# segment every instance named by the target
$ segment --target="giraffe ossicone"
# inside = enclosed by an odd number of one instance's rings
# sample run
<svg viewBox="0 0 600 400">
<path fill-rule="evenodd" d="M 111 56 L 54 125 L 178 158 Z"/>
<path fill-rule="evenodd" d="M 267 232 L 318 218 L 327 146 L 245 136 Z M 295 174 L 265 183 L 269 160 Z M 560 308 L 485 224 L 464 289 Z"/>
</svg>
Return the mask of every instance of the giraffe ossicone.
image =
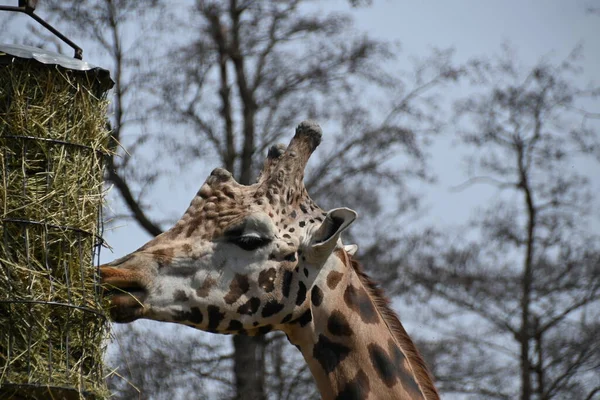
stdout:
<svg viewBox="0 0 600 400">
<path fill-rule="evenodd" d="M 321 129 L 315 122 L 305 121 L 299 125 L 289 146 L 277 145 L 270 149 L 257 182 L 248 186 L 237 183 L 231 173 L 221 168 L 212 171 L 184 214 L 174 226 L 129 255 L 100 267 L 100 273 L 111 300 L 111 316 L 114 321 L 126 323 L 142 318 L 183 324 L 214 333 L 254 335 L 280 329 L 300 349 L 311 370 L 324 399 L 439 399 L 430 374 L 417 350 L 380 291 L 351 257 L 358 249 L 356 245 L 343 245 L 340 237 L 356 218 L 356 212 L 347 208 L 337 208 L 327 212 L 318 207 L 309 196 L 304 185 L 304 171 L 309 158 L 321 141 Z"/>
</svg>

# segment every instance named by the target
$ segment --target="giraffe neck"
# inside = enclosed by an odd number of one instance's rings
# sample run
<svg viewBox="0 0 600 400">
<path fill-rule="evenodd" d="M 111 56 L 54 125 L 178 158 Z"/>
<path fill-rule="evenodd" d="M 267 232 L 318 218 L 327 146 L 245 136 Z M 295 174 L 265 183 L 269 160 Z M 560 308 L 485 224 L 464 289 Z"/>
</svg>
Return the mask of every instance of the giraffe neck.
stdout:
<svg viewBox="0 0 600 400">
<path fill-rule="evenodd" d="M 340 251 L 337 255 L 342 262 L 324 267 L 315 281 L 310 293 L 312 320 L 304 326 L 296 325 L 288 333 L 289 340 L 299 348 L 308 364 L 324 400 L 345 399 L 439 399 L 427 370 L 421 371 L 424 365 L 415 365 L 414 355 L 422 362 L 415 347 L 395 316 L 396 322 L 403 332 L 398 332 L 398 326 L 390 326 L 390 310 L 380 302 L 385 301 L 370 284 L 360 270 L 354 269 L 345 253 Z"/>
</svg>

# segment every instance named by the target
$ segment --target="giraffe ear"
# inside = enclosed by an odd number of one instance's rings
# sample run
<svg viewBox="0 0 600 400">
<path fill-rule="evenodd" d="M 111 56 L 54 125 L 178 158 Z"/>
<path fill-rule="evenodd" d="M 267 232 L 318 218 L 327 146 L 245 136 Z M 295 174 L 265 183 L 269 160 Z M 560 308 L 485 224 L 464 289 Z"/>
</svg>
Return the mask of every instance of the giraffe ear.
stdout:
<svg viewBox="0 0 600 400">
<path fill-rule="evenodd" d="M 344 245 L 344 249 L 348 254 L 352 256 L 355 255 L 358 250 L 358 245 L 356 244 L 351 244 L 349 245 Z"/>
<path fill-rule="evenodd" d="M 321 225 L 313 236 L 309 253 L 310 261 L 314 263 L 324 262 L 326 258 L 330 255 L 337 246 L 341 233 L 348 228 L 357 216 L 356 212 L 347 208 L 338 208 L 329 211 Z"/>
</svg>

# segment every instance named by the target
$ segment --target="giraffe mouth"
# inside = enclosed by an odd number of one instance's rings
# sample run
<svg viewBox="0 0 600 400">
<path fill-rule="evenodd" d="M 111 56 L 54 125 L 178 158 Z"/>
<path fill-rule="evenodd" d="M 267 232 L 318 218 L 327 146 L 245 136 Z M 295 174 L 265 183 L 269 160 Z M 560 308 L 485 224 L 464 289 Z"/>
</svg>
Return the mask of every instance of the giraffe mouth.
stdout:
<svg viewBox="0 0 600 400">
<path fill-rule="evenodd" d="M 145 308 L 143 302 L 146 296 L 146 292 L 144 290 L 137 288 L 114 288 L 106 291 L 106 296 L 110 298 L 111 305 L 110 310 L 110 317 L 112 321 L 119 323 L 127 323 L 132 322 L 142 317 Z"/>
<path fill-rule="evenodd" d="M 147 295 L 146 289 L 136 276 L 126 269 L 117 268 L 105 266 L 101 266 L 100 269 L 101 280 L 104 290 L 102 295 L 110 300 L 110 317 L 112 321 L 119 323 L 127 323 L 135 321 L 143 316 L 144 308 L 144 301 Z"/>
</svg>

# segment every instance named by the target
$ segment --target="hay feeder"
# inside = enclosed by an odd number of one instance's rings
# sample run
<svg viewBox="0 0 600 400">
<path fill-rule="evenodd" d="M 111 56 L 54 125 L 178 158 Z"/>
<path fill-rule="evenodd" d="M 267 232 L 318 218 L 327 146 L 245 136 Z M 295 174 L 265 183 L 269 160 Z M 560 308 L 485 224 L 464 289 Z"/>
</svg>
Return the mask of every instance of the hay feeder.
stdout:
<svg viewBox="0 0 600 400">
<path fill-rule="evenodd" d="M 101 242 L 101 217 L 103 190 L 102 163 L 108 141 L 106 95 L 113 83 L 108 72 L 79 60 L 28 46 L 0 45 L 0 399 L 71 399 L 108 397 L 103 378 L 102 360 L 108 329 L 105 305 L 100 295 L 97 262 Z"/>
</svg>

